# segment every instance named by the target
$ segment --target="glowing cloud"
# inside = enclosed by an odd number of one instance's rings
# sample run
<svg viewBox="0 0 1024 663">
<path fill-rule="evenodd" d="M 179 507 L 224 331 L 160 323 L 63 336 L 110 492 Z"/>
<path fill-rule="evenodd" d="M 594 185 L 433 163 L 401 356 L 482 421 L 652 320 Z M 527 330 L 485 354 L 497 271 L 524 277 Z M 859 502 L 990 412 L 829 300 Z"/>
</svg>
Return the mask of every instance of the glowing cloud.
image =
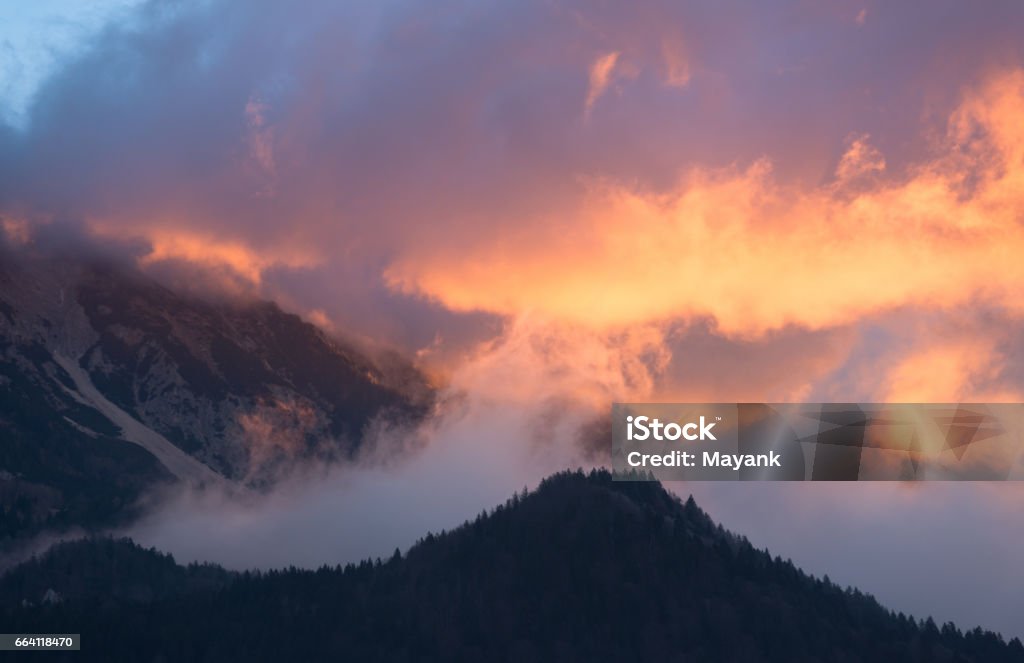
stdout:
<svg viewBox="0 0 1024 663">
<path fill-rule="evenodd" d="M 981 338 L 971 338 L 952 341 L 944 344 L 929 346 L 910 353 L 891 368 L 886 378 L 887 388 L 884 399 L 891 402 L 934 402 L 953 401 L 959 399 L 992 402 L 1019 402 L 1020 393 L 994 392 L 986 388 L 998 375 L 1004 359 L 991 342 Z"/>
<path fill-rule="evenodd" d="M 606 90 L 612 79 L 612 75 L 621 54 L 617 51 L 605 54 L 595 60 L 591 66 L 589 73 L 589 87 L 585 104 L 585 108 L 587 113 Z"/>
<path fill-rule="evenodd" d="M 303 267 L 315 265 L 318 261 L 314 256 L 299 252 L 286 252 L 274 253 L 257 251 L 239 242 L 220 240 L 212 237 L 181 231 L 155 230 L 144 235 L 151 244 L 151 250 L 140 258 L 140 265 L 146 266 L 165 261 L 178 260 L 216 269 L 225 269 L 254 285 L 261 284 L 263 271 L 273 266 Z"/>
<path fill-rule="evenodd" d="M 839 183 L 844 183 L 865 175 L 884 172 L 886 165 L 884 156 L 876 149 L 869 144 L 869 136 L 863 135 L 852 139 L 847 150 L 843 155 L 836 170 L 836 178 Z"/>
<path fill-rule="evenodd" d="M 909 305 L 947 310 L 982 299 L 1016 310 L 1022 306 L 1024 230 L 1019 223 L 1024 206 L 1024 72 L 1014 71 L 996 77 L 969 93 L 950 119 L 948 135 L 935 157 L 918 165 L 902 180 L 872 181 L 865 189 L 850 191 L 841 186 L 847 180 L 884 171 L 885 159 L 862 138 L 855 139 L 838 166 L 837 183 L 815 187 L 786 186 L 773 179 L 769 161 L 759 161 L 746 168 L 692 168 L 671 191 L 656 192 L 605 179 L 588 180 L 584 198 L 571 216 L 525 219 L 517 231 L 461 248 L 459 260 L 440 249 L 429 255 L 405 255 L 385 273 L 393 287 L 425 294 L 456 310 L 482 310 L 505 314 L 533 311 L 536 315 L 603 328 L 684 317 L 712 316 L 721 334 L 753 337 L 789 325 L 818 329 L 850 323 L 866 316 Z"/>
</svg>

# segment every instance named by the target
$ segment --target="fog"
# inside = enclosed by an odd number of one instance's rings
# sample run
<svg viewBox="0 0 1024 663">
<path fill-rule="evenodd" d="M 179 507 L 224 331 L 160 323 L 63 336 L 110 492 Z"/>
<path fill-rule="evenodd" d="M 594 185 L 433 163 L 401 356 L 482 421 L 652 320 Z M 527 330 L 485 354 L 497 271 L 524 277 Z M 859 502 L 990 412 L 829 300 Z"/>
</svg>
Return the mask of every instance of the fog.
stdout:
<svg viewBox="0 0 1024 663">
<path fill-rule="evenodd" d="M 310 472 L 286 482 L 269 495 L 241 497 L 181 490 L 168 496 L 160 507 L 124 533 L 140 543 L 173 553 L 178 561 L 213 561 L 234 569 L 268 569 L 293 565 L 308 568 L 389 556 L 397 548 L 403 551 L 427 533 L 448 530 L 503 502 L 522 487 L 533 489 L 544 476 L 558 470 L 591 464 L 575 443 L 575 427 L 583 421 L 584 411 L 568 413 L 551 435 L 537 435 L 546 420 L 538 411 L 489 403 L 450 412 L 427 426 L 428 445 L 408 458 L 363 466 Z M 1024 487 L 1013 483 L 895 483 L 769 484 L 732 482 L 724 483 L 670 483 L 665 487 L 684 498 L 691 494 L 716 521 L 812 573 L 875 595 L 884 606 L 920 617 L 932 616 L 940 623 L 952 619 L 961 629 L 978 625 L 1012 636 L 1024 636 L 1024 577 L 1019 572 L 1019 552 L 1024 546 L 1024 523 L 1019 516 L 1024 503 Z"/>
<path fill-rule="evenodd" d="M 853 482 L 839 483 L 792 484 L 718 483 L 671 484 L 666 487 L 680 494 L 693 494 L 698 503 L 723 525 L 748 537 L 756 547 L 765 548 L 817 576 L 828 575 L 833 581 L 874 595 L 884 606 L 922 618 L 931 615 L 940 624 L 951 619 L 960 628 L 984 627 L 1011 636 L 1024 637 L 1024 577 L 1020 572 L 1019 550 L 1024 549 L 1024 486 L 1014 482 L 974 482 L 914 483 Z"/>
<path fill-rule="evenodd" d="M 560 432 L 573 430 L 563 421 L 553 435 L 538 434 L 536 412 L 507 410 L 495 405 L 480 404 L 467 411 L 462 404 L 433 421 L 423 430 L 427 446 L 403 459 L 372 461 L 358 466 L 304 469 L 266 495 L 238 495 L 216 490 L 198 491 L 180 488 L 164 496 L 159 507 L 123 533 L 140 543 L 173 553 L 178 561 L 214 561 L 232 569 L 271 568 L 294 565 L 308 568 L 389 556 L 397 547 L 404 551 L 425 533 L 451 529 L 527 487 L 532 488 L 554 468 L 572 466 L 576 453 L 569 437 Z"/>
<path fill-rule="evenodd" d="M 178 561 L 213 561 L 235 569 L 330 565 L 388 556 L 397 548 L 404 551 L 424 534 L 453 528 L 558 470 L 605 463 L 608 441 L 600 422 L 603 398 L 643 381 L 644 371 L 626 360 L 633 352 L 616 352 L 609 346 L 576 334 L 571 352 L 546 328 L 524 324 L 508 329 L 500 341 L 485 347 L 456 372 L 442 395 L 442 407 L 416 431 L 399 434 L 405 439 L 378 439 L 379 452 L 350 467 L 309 468 L 264 496 L 231 496 L 213 492 L 177 491 L 165 496 L 161 506 L 125 532 L 141 543 L 174 553 Z M 979 625 L 1012 636 L 1024 636 L 1024 577 L 1019 572 L 1019 552 L 1024 546 L 1024 485 L 1013 483 L 722 483 L 666 483 L 667 488 L 684 498 L 691 494 L 716 521 L 812 573 L 875 595 L 886 607 L 939 621 L 953 620 L 961 628 Z M 591 400 L 567 397 L 591 391 Z M 387 450 L 408 448 L 396 455 Z M 592 358 L 603 347 L 600 361 Z"/>
</svg>

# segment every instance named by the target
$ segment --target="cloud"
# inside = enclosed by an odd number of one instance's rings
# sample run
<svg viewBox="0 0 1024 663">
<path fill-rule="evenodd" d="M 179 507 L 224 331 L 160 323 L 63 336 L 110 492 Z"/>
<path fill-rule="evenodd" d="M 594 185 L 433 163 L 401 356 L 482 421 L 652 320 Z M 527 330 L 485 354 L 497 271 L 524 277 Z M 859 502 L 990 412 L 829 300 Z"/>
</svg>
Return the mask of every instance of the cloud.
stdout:
<svg viewBox="0 0 1024 663">
<path fill-rule="evenodd" d="M 979 383 L 990 382 L 999 372 L 1002 357 L 994 350 L 994 343 L 983 338 L 970 338 L 938 345 L 926 346 L 912 352 L 891 369 L 887 378 L 887 390 L 884 394 L 885 401 L 898 402 L 939 402 L 943 400 L 996 402 L 1000 401 L 1019 402 L 1020 392 L 1003 393 L 988 391 L 979 387 Z"/>
<path fill-rule="evenodd" d="M 1015 255 L 1024 248 L 1024 234 L 1018 222 L 1024 207 L 1024 73 L 1016 70 L 993 77 L 969 93 L 950 119 L 947 137 L 935 158 L 917 165 L 904 180 L 880 182 L 849 197 L 829 187 L 800 188 L 777 183 L 766 160 L 741 168 L 691 170 L 676 187 L 663 194 L 608 180 L 593 181 L 572 216 L 525 219 L 515 233 L 457 248 L 461 260 L 439 246 L 428 255 L 401 256 L 387 273 L 394 286 L 432 296 L 454 310 L 482 310 L 505 314 L 531 310 L 545 316 L 603 327 L 707 316 L 715 320 L 719 332 L 734 336 L 758 335 L 793 324 L 814 330 L 841 325 L 903 306 L 950 309 L 984 298 L 1018 311 L 1024 272 Z M 841 159 L 837 174 L 840 182 L 886 169 L 883 157 L 859 137 Z"/>
<path fill-rule="evenodd" d="M 917 31 L 918 17 L 892 8 L 868 8 L 880 24 L 907 27 L 907 41 L 866 26 L 850 32 L 850 8 L 813 10 L 794 4 L 766 14 L 651 0 L 636 6 L 533 2 L 503 3 L 465 12 L 455 3 L 420 8 L 397 3 L 304 3 L 301 13 L 271 3 L 208 2 L 147 3 L 64 61 L 33 97 L 25 130 L 0 130 L 0 211 L 36 222 L 75 217 L 106 236 L 136 236 L 154 248 L 146 263 L 188 262 L 227 273 L 361 334 L 452 357 L 496 330 L 494 320 L 523 314 L 600 327 L 713 319 L 717 333 L 743 338 L 794 325 L 815 329 L 838 327 L 912 301 L 964 300 L 987 279 L 1000 291 L 1016 277 L 996 258 L 986 270 L 980 257 L 1002 241 L 998 227 L 974 228 L 957 257 L 949 231 L 965 218 L 1012 213 L 1015 202 L 1012 176 L 992 170 L 1011 153 L 1020 95 L 1011 78 L 1021 63 L 1011 37 L 1019 12 L 1008 4 L 982 16 L 953 10 Z M 931 209 L 943 209 L 916 241 L 903 241 Z M 977 145 L 968 140 L 971 125 L 991 134 Z M 602 113 L 579 113 L 600 100 Z"/>
<path fill-rule="evenodd" d="M 620 52 L 610 52 L 596 59 L 590 68 L 589 77 L 589 87 L 585 104 L 587 114 L 601 95 L 605 92 L 611 82 L 614 71 L 620 55 Z"/>
<path fill-rule="evenodd" d="M 863 135 L 852 138 L 848 147 L 841 158 L 836 170 L 836 183 L 845 184 L 861 176 L 884 172 L 886 165 L 884 156 L 875 148 L 869 144 L 869 136 Z"/>
<path fill-rule="evenodd" d="M 444 408 L 419 431 L 420 443 L 411 447 L 407 438 L 380 441 L 384 448 L 393 443 L 407 449 L 401 460 L 385 453 L 364 458 L 361 465 L 331 468 L 312 467 L 275 487 L 272 493 L 260 495 L 176 488 L 162 496 L 158 507 L 124 532 L 140 542 L 171 552 L 181 561 L 210 560 L 235 568 L 270 568 L 292 565 L 310 567 L 387 556 L 397 547 L 404 550 L 429 531 L 450 529 L 498 504 L 525 486 L 532 487 L 553 468 L 573 466 L 578 455 L 573 436 L 583 413 L 571 407 L 552 408 L 541 399 L 515 409 L 482 395 L 466 391 L 458 378 L 443 398 Z"/>
<path fill-rule="evenodd" d="M 196 233 L 157 230 L 148 235 L 150 250 L 139 259 L 142 267 L 156 263 L 179 260 L 198 266 L 223 266 L 254 285 L 260 285 L 265 271 L 274 267 L 301 268 L 316 266 L 320 259 L 314 255 L 285 250 L 281 252 L 255 251 L 241 243 L 226 241 Z M 98 232 L 103 235 L 102 226 Z"/>
</svg>

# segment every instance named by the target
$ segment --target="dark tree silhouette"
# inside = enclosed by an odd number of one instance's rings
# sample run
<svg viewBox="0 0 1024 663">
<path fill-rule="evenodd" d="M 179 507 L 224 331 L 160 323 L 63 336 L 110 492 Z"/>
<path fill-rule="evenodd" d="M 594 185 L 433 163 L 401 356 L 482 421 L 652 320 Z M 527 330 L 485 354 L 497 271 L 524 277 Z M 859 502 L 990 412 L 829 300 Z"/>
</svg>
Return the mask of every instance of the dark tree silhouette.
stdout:
<svg viewBox="0 0 1024 663">
<path fill-rule="evenodd" d="M 451 532 L 427 536 L 403 555 L 332 568 L 230 574 L 214 567 L 179 567 L 168 557 L 124 541 L 97 540 L 61 547 L 5 577 L 0 586 L 8 605 L 2 617 L 8 632 L 81 632 L 82 652 L 47 655 L 49 660 L 212 661 L 339 660 L 362 661 L 977 661 L 1024 661 L 1022 643 L 979 629 L 962 632 L 950 623 L 939 629 L 931 619 L 919 622 L 881 607 L 871 596 L 811 576 L 715 524 L 691 499 L 683 503 L 655 483 L 614 483 L 607 472 L 576 472 L 549 477 L 534 493 L 516 495 L 506 503 Z M 19 608 L 24 598 L 38 603 L 47 588 L 65 597 L 61 602 Z"/>
</svg>

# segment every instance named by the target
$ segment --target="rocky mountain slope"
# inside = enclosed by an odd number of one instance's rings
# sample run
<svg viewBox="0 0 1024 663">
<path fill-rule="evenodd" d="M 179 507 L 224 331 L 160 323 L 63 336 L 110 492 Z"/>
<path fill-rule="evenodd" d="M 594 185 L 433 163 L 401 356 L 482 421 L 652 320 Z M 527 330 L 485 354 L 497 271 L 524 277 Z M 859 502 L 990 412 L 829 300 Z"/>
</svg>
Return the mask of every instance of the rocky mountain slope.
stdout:
<svg viewBox="0 0 1024 663">
<path fill-rule="evenodd" d="M 430 389 L 415 368 L 390 362 L 385 371 L 371 358 L 269 302 L 203 298 L 174 292 L 124 264 L 8 251 L 0 253 L 0 483 L 0 540 L 45 527 L 85 525 L 127 514 L 145 487 L 164 481 L 182 481 L 199 485 L 221 481 L 257 488 L 268 485 L 292 464 L 308 460 L 347 462 L 355 457 L 382 424 L 399 425 L 417 420 L 429 408 Z"/>
</svg>

